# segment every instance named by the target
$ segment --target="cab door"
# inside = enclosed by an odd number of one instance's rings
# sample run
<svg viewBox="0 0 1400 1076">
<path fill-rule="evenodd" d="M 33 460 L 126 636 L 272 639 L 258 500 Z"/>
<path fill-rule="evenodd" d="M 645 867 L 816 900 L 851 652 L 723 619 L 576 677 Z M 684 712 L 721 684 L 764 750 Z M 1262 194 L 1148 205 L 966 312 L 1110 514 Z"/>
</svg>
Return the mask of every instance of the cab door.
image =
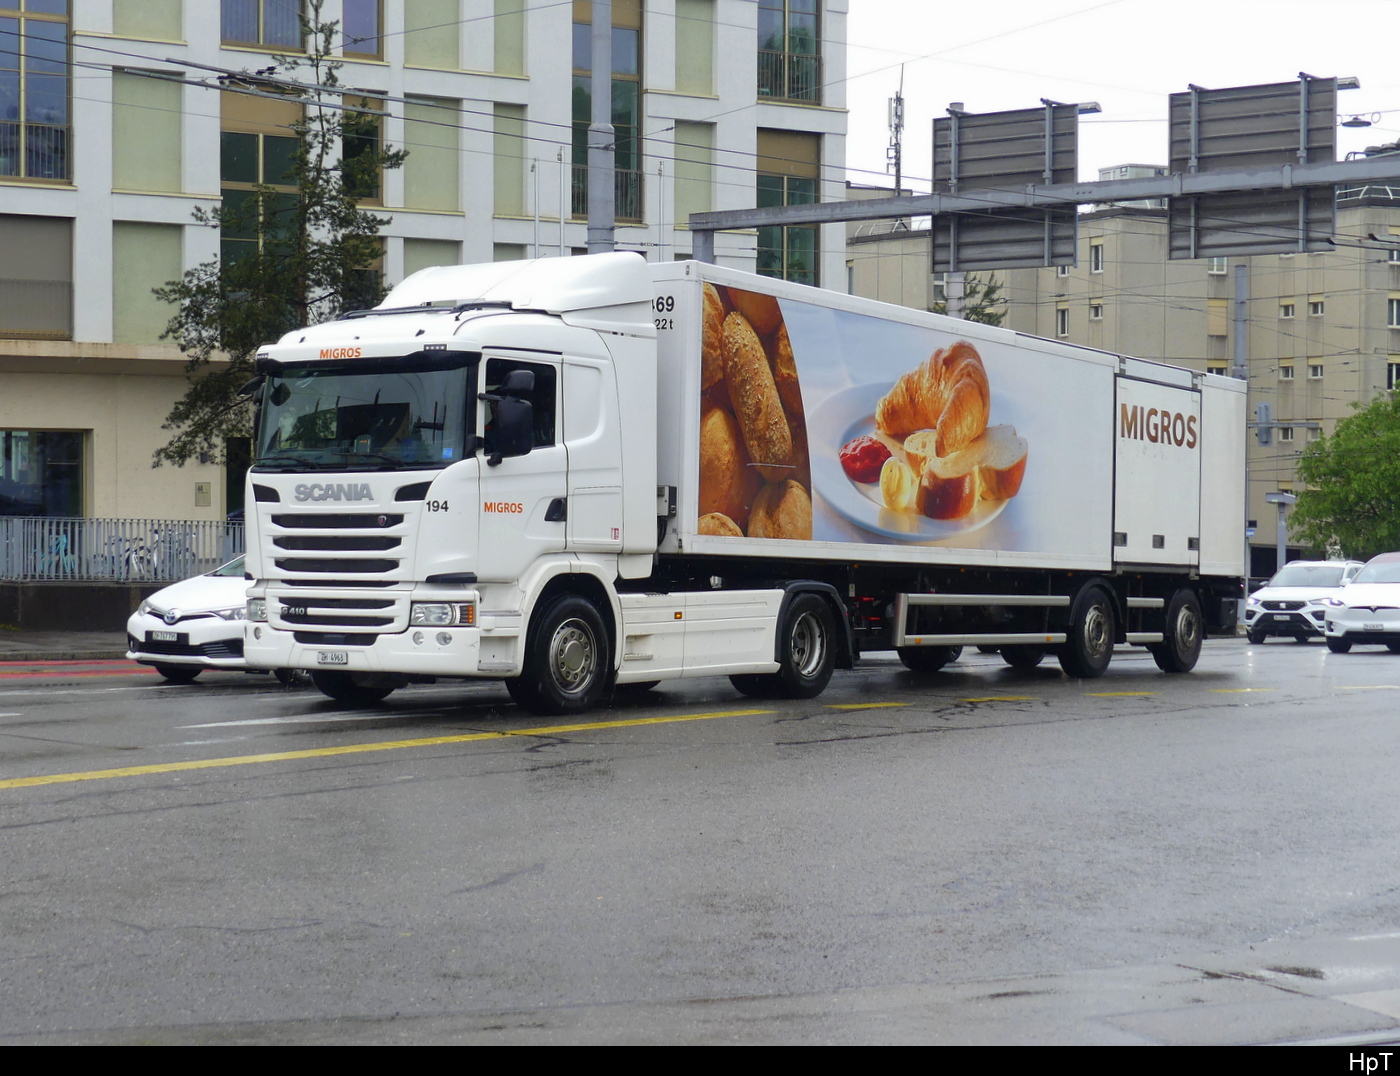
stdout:
<svg viewBox="0 0 1400 1076">
<path fill-rule="evenodd" d="M 512 581 L 520 578 L 535 559 L 543 555 L 563 551 L 566 537 L 567 456 L 559 433 L 563 383 L 560 359 L 552 356 L 532 356 L 529 360 L 488 354 L 483 357 L 483 395 L 497 395 L 510 372 L 523 371 L 533 374 L 533 386 L 518 398 L 528 399 L 532 407 L 533 433 L 528 453 L 498 458 L 494 432 L 494 403 L 479 400 L 478 429 L 484 432 L 480 452 L 480 578 L 484 581 Z"/>
</svg>

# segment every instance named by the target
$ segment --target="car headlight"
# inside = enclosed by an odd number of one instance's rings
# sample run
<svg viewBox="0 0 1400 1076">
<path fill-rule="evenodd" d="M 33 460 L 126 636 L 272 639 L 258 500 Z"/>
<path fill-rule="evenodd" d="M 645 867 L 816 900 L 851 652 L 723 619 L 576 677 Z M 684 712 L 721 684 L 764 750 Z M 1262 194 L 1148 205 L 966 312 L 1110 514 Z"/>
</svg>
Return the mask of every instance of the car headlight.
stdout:
<svg viewBox="0 0 1400 1076">
<path fill-rule="evenodd" d="M 1260 601 L 1257 597 L 1251 596 L 1247 599 L 1247 606 L 1256 606 L 1260 604 Z"/>
<path fill-rule="evenodd" d="M 1345 608 L 1346 606 L 1344 602 L 1340 599 L 1335 597 L 1329 597 L 1325 599 L 1322 599 L 1322 603 L 1334 608 Z"/>
<path fill-rule="evenodd" d="M 136 611 L 137 615 L 143 615 L 154 614 L 154 610 L 149 601 L 143 600 L 139 605 Z"/>
<path fill-rule="evenodd" d="M 211 611 L 214 615 L 226 620 L 242 620 L 246 618 L 247 614 L 247 605 L 240 605 L 235 607 L 224 609 Z"/>
<path fill-rule="evenodd" d="M 246 619 L 255 622 L 267 622 L 267 603 L 265 598 L 254 598 L 248 600 L 246 604 Z"/>
<path fill-rule="evenodd" d="M 415 626 L 472 626 L 475 622 L 475 603 L 415 603 L 411 607 L 410 623 Z"/>
</svg>

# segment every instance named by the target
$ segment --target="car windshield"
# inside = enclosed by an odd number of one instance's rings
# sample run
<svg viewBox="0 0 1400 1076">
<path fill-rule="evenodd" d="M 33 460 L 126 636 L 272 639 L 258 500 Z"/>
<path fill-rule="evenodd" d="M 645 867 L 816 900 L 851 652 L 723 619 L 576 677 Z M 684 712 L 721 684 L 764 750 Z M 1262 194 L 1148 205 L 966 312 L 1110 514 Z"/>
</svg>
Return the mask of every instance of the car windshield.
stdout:
<svg viewBox="0 0 1400 1076">
<path fill-rule="evenodd" d="M 243 578 L 245 574 L 245 556 L 240 556 L 207 574 L 216 577 L 230 577 Z"/>
<path fill-rule="evenodd" d="M 1368 583 L 1400 583 L 1400 560 L 1389 560 L 1378 562 L 1373 561 L 1364 566 L 1350 582 L 1357 584 Z"/>
<path fill-rule="evenodd" d="M 1345 566 L 1325 564 L 1289 564 L 1282 569 L 1266 584 L 1271 587 L 1309 587 L 1334 588 L 1341 584 Z"/>
<path fill-rule="evenodd" d="M 442 468 L 463 459 L 475 413 L 474 396 L 477 356 L 460 353 L 418 354 L 394 359 L 310 363 L 281 367 L 266 377 L 253 471 L 321 470 L 354 471 Z"/>
</svg>

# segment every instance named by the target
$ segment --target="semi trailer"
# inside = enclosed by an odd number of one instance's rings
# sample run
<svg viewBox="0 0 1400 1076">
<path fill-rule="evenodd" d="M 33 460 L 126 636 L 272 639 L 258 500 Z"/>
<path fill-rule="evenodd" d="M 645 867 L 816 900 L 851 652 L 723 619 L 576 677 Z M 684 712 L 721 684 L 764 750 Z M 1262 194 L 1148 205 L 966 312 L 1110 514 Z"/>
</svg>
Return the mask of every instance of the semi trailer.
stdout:
<svg viewBox="0 0 1400 1076">
<path fill-rule="evenodd" d="M 1243 570 L 1245 391 L 1243 382 L 693 262 L 649 264 L 636 254 L 614 254 L 424 269 L 403 280 L 378 307 L 290 333 L 257 353 L 255 459 L 247 478 L 249 603 L 244 655 L 256 667 L 308 670 L 325 695 L 354 702 L 379 701 L 400 685 L 446 678 L 501 679 L 519 705 L 544 715 L 583 711 L 627 686 L 723 674 L 746 696 L 814 697 L 865 652 L 894 650 L 912 671 L 935 672 L 967 644 L 997 649 L 1010 665 L 1029 669 L 1051 654 L 1075 678 L 1103 675 L 1118 643 L 1145 646 L 1166 673 L 1190 671 L 1209 632 L 1234 632 Z"/>
</svg>

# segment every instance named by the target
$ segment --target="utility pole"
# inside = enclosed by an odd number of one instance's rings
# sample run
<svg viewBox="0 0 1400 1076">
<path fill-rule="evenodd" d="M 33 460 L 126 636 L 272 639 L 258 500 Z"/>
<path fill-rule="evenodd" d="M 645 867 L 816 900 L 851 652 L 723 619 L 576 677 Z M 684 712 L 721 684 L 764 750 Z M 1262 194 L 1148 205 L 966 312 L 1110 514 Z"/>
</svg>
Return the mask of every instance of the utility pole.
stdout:
<svg viewBox="0 0 1400 1076">
<path fill-rule="evenodd" d="M 887 172 L 892 165 L 895 179 L 894 192 L 896 198 L 902 194 L 902 132 L 904 124 L 904 100 L 902 96 L 902 89 L 904 68 L 901 64 L 900 86 L 894 97 L 889 100 L 889 124 L 891 135 L 890 144 L 887 150 Z"/>
<path fill-rule="evenodd" d="M 614 251 L 615 224 L 615 154 L 614 129 L 611 124 L 612 84 L 612 0 L 594 0 L 592 7 L 591 48 L 591 121 L 588 130 L 588 194 L 587 249 L 589 254 Z"/>
</svg>

